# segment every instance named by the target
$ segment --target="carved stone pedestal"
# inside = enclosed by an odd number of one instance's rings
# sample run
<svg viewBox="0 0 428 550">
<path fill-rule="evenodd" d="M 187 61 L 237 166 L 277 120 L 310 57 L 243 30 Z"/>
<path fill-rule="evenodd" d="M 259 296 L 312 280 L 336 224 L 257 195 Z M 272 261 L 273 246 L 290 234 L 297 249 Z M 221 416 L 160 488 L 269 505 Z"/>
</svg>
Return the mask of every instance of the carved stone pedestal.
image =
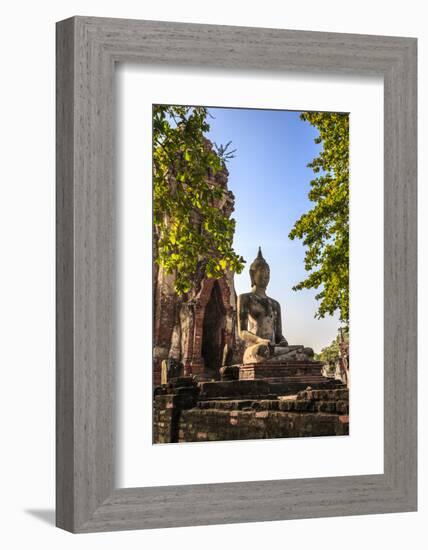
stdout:
<svg viewBox="0 0 428 550">
<path fill-rule="evenodd" d="M 269 380 L 280 380 L 293 378 L 306 379 L 314 379 L 325 380 L 321 372 L 323 363 L 316 361 L 289 361 L 285 362 L 276 362 L 256 363 L 239 365 L 239 379 L 244 380 L 264 379 Z"/>
</svg>

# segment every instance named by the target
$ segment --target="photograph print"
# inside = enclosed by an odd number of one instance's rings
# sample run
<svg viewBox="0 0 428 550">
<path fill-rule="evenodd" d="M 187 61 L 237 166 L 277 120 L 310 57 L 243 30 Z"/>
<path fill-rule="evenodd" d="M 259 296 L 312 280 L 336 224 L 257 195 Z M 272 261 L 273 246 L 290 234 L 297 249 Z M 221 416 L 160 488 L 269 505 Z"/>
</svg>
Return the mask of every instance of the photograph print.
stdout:
<svg viewBox="0 0 428 550">
<path fill-rule="evenodd" d="M 152 109 L 153 219 L 153 444 L 349 435 L 349 341 L 349 113 L 154 104 Z"/>
</svg>

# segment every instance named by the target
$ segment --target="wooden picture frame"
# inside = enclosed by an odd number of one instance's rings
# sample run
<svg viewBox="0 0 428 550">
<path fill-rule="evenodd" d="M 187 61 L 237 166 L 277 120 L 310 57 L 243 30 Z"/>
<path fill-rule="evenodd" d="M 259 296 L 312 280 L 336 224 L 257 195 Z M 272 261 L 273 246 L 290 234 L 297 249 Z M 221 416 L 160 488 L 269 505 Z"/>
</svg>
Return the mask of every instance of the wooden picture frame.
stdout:
<svg viewBox="0 0 428 550">
<path fill-rule="evenodd" d="M 57 526 L 73 532 L 84 532 L 278 520 L 314 517 L 413 511 L 417 508 L 417 284 L 416 196 L 417 142 L 416 94 L 417 86 L 416 39 L 408 38 L 98 18 L 74 17 L 57 23 L 57 449 Z M 339 74 L 382 75 L 384 83 L 384 474 L 340 477 L 117 489 L 114 485 L 115 449 L 114 387 L 115 343 L 115 215 L 113 97 L 115 62 L 211 67 L 257 71 L 335 72 Z"/>
</svg>

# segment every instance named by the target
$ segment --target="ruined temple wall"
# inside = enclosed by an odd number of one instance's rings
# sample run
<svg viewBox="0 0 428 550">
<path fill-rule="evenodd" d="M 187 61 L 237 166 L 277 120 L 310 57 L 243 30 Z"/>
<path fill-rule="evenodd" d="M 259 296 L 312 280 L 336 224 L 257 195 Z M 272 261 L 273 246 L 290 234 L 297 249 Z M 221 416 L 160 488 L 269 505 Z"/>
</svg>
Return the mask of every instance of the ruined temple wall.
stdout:
<svg viewBox="0 0 428 550">
<path fill-rule="evenodd" d="M 174 275 L 166 274 L 161 266 L 153 265 L 153 287 L 154 292 L 153 307 L 154 316 L 153 339 L 153 381 L 155 386 L 161 383 L 161 369 L 162 361 L 172 357 L 183 364 L 186 374 L 193 374 L 204 377 L 204 361 L 201 354 L 203 334 L 203 326 L 206 306 L 210 298 L 215 280 L 205 278 L 203 272 L 195 274 L 194 289 L 184 296 L 177 295 L 174 290 Z M 234 272 L 228 272 L 221 278 L 216 280 L 219 285 L 224 318 L 224 332 L 223 339 L 236 358 L 242 356 L 241 352 L 236 353 L 236 294 L 234 286 Z M 234 208 L 234 198 L 232 193 L 227 190 L 228 172 L 226 168 L 214 176 L 207 175 L 208 180 L 214 185 L 221 187 L 226 191 L 222 198 L 217 200 L 216 206 L 224 211 L 227 215 L 231 214 Z M 155 259 L 157 253 L 157 239 L 156 234 L 153 240 L 153 254 Z"/>
</svg>

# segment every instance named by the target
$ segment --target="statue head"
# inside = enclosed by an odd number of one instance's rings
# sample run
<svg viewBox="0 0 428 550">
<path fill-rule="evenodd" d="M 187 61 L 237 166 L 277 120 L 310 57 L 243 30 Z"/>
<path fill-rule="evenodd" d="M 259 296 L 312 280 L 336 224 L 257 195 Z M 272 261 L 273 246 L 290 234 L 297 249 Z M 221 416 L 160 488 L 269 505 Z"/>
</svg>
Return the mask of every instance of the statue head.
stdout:
<svg viewBox="0 0 428 550">
<path fill-rule="evenodd" d="M 257 287 L 266 288 L 268 285 L 270 278 L 270 269 L 269 265 L 263 257 L 261 250 L 261 246 L 259 248 L 257 256 L 250 266 L 249 270 L 250 274 L 251 283 L 252 287 L 257 286 Z"/>
</svg>

